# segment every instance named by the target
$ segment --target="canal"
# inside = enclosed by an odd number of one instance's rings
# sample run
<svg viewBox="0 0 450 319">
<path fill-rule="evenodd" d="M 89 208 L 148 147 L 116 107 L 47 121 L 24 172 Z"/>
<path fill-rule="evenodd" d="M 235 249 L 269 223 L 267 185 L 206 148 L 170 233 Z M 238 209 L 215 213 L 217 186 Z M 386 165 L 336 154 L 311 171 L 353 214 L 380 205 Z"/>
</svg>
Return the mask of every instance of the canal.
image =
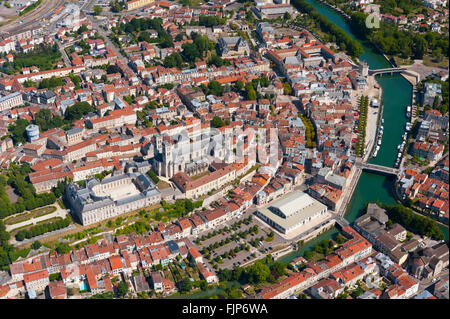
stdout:
<svg viewBox="0 0 450 319">
<path fill-rule="evenodd" d="M 381 147 L 376 158 L 372 158 L 368 161 L 371 163 L 390 167 L 394 166 L 397 155 L 397 145 L 401 143 L 407 119 L 405 114 L 407 105 L 411 104 L 412 86 L 408 81 L 399 74 L 387 75 L 377 76 L 377 80 L 382 90 L 382 102 L 384 106 L 383 114 L 384 122 L 384 132 Z M 346 212 L 345 219 L 352 223 L 365 212 L 366 203 L 379 201 L 386 204 L 395 204 L 396 202 L 392 193 L 394 178 L 371 173 L 363 172 L 360 178 Z M 352 38 L 360 42 L 363 48 L 363 52 L 359 59 L 368 63 L 370 69 L 386 68 L 391 66 L 384 56 L 368 43 L 360 40 L 352 33 L 348 24 L 345 19 L 337 12 L 325 5 L 315 0 L 306 0 L 310 5 L 314 6 L 316 10 L 338 26 Z M 315 244 L 325 239 L 335 238 L 338 232 L 337 228 L 333 228 L 306 244 L 299 250 L 279 259 L 283 262 L 289 262 L 299 256 L 302 256 L 305 251 L 312 248 Z M 449 227 L 439 226 L 444 233 L 446 241 L 449 239 Z"/>
</svg>

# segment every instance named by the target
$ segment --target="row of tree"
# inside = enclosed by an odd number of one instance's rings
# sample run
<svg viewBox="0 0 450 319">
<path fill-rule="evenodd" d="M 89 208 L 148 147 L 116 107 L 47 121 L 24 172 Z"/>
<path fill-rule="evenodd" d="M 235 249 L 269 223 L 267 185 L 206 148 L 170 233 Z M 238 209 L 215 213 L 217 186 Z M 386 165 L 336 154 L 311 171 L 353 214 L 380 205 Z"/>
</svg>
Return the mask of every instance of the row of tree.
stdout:
<svg viewBox="0 0 450 319">
<path fill-rule="evenodd" d="M 358 132 L 357 141 L 355 147 L 355 149 L 356 155 L 360 156 L 364 156 L 365 141 L 366 133 L 366 125 L 368 109 L 368 102 L 369 104 L 368 96 L 361 96 L 360 103 L 360 110 L 358 126 Z"/>
<path fill-rule="evenodd" d="M 26 164 L 18 165 L 13 162 L 10 166 L 7 177 L 1 173 L 0 178 L 0 219 L 10 215 L 22 212 L 26 210 L 32 210 L 36 208 L 52 204 L 57 200 L 53 193 L 48 193 L 36 194 L 36 191 L 33 185 L 26 180 L 27 176 L 31 171 L 31 168 Z M 15 203 L 11 203 L 5 189 L 6 185 L 9 185 L 14 188 L 15 192 L 19 197 Z"/>
<path fill-rule="evenodd" d="M 282 263 L 278 261 L 273 262 L 272 257 L 273 256 L 269 255 L 265 258 L 257 261 L 250 266 L 244 268 L 238 267 L 233 268 L 232 270 L 228 269 L 223 269 L 218 271 L 218 276 L 220 281 L 229 281 L 236 280 L 244 284 L 246 283 L 253 284 L 262 284 L 266 282 L 272 283 L 276 282 L 279 277 L 287 274 L 287 263 Z"/>
<path fill-rule="evenodd" d="M 316 146 L 316 135 L 314 126 L 309 118 L 301 114 L 299 114 L 299 116 L 305 126 L 306 147 L 309 148 L 315 148 Z"/>
<path fill-rule="evenodd" d="M 400 204 L 393 205 L 381 204 L 380 206 L 385 209 L 388 215 L 390 220 L 401 225 L 410 231 L 418 234 L 422 236 L 427 236 L 432 238 L 436 240 L 444 240 L 444 235 L 437 223 L 437 222 L 430 218 L 416 214 L 410 209 Z"/>
<path fill-rule="evenodd" d="M 67 217 L 67 218 L 56 221 L 51 223 L 47 223 L 40 225 L 34 226 L 28 229 L 20 230 L 20 231 L 16 233 L 15 237 L 17 241 L 22 241 L 26 238 L 27 239 L 35 237 L 43 234 L 49 232 L 61 229 L 66 227 L 70 225 L 71 221 L 70 217 Z"/>
<path fill-rule="evenodd" d="M 430 31 L 425 33 L 414 32 L 407 30 L 400 30 L 397 25 L 386 22 L 380 22 L 380 28 L 367 28 L 366 21 L 368 14 L 360 12 L 351 13 L 350 27 L 353 33 L 360 38 L 369 40 L 382 51 L 390 55 L 398 55 L 402 58 L 406 58 L 423 59 L 424 55 L 431 53 L 435 58 L 440 59 L 444 56 L 449 56 L 449 40 L 448 35 Z"/>
<path fill-rule="evenodd" d="M 112 30 L 117 33 L 121 33 L 130 34 L 134 36 L 139 32 L 139 40 L 144 41 L 158 43 L 159 47 L 164 48 L 173 47 L 173 40 L 169 33 L 162 27 L 163 21 L 161 18 L 157 18 L 149 19 L 142 18 L 138 19 L 134 18 L 130 22 L 121 24 L 116 28 Z M 148 30 L 151 29 L 155 30 L 158 34 L 158 38 L 150 38 L 144 31 Z"/>
<path fill-rule="evenodd" d="M 350 56 L 357 57 L 361 55 L 363 51 L 361 44 L 357 41 L 352 39 L 349 35 L 330 21 L 324 16 L 319 13 L 313 6 L 309 4 L 304 0 L 293 0 L 292 2 L 293 6 L 297 8 L 300 11 L 307 14 L 311 18 L 319 25 L 321 30 L 325 33 L 330 34 L 334 36 L 337 44 L 343 49 L 345 48 L 346 51 Z"/>
</svg>

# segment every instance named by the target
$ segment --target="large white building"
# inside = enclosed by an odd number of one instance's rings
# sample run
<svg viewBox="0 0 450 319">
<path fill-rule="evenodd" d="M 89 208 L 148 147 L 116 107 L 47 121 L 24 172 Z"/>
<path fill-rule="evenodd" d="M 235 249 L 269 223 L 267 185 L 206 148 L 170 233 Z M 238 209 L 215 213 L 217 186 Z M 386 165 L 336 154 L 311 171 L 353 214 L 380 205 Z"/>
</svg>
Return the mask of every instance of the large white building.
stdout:
<svg viewBox="0 0 450 319">
<path fill-rule="evenodd" d="M 154 183 L 145 174 L 137 173 L 128 173 L 126 174 L 118 175 L 103 179 L 101 182 L 95 178 L 87 180 L 84 188 L 80 188 L 78 184 L 69 184 L 66 188 L 66 194 L 67 198 L 70 203 L 72 212 L 77 216 L 83 225 L 89 225 L 107 219 L 115 217 L 121 214 L 159 203 L 161 199 L 161 194 Z"/>
<path fill-rule="evenodd" d="M 2 96 L 0 96 L 0 111 L 8 110 L 16 106 L 22 105 L 23 103 L 22 94 L 19 92 L 15 92 L 13 93 L 8 95 Z"/>
<path fill-rule="evenodd" d="M 257 216 L 281 233 L 286 234 L 292 233 L 300 227 L 307 224 L 324 215 L 327 213 L 327 207 L 323 204 L 314 199 L 305 193 L 299 191 L 295 191 L 285 196 L 260 209 L 256 213 Z"/>
</svg>

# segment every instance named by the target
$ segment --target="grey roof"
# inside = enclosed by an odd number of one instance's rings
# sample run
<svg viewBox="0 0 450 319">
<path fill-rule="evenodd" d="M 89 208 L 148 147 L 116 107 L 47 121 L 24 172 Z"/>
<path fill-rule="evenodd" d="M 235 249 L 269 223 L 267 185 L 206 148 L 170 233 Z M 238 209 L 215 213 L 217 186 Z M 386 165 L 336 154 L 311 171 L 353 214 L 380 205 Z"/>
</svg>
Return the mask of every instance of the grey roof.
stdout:
<svg viewBox="0 0 450 319">
<path fill-rule="evenodd" d="M 373 218 L 384 224 L 388 221 L 388 217 L 385 213 L 385 210 L 380 207 L 376 204 L 372 203 L 369 203 L 367 209 L 367 214 L 368 214 Z"/>
<path fill-rule="evenodd" d="M 276 224 L 287 230 L 292 228 L 306 220 L 321 210 L 326 209 L 326 206 L 301 191 L 295 191 L 275 201 L 268 206 L 259 209 L 259 213 L 269 219 Z"/>
<path fill-rule="evenodd" d="M 335 185 L 338 185 L 342 187 L 344 186 L 346 182 L 346 178 L 345 178 L 342 176 L 335 174 L 330 174 L 325 178 L 326 180 L 327 181 Z"/>
<path fill-rule="evenodd" d="M 81 127 L 75 127 L 77 128 L 73 128 L 67 131 L 66 134 L 67 135 L 71 135 L 79 133 L 83 130 Z"/>
<path fill-rule="evenodd" d="M 79 185 L 72 183 L 67 186 L 67 195 L 73 204 L 75 210 L 81 213 L 108 206 L 118 206 L 133 202 L 146 197 L 152 197 L 161 193 L 154 184 L 146 174 L 137 173 L 126 173 L 128 174 L 117 175 L 106 178 L 100 182 L 98 179 L 94 178 L 87 180 L 84 188 L 80 189 Z M 93 187 L 100 184 L 106 184 L 124 178 L 132 178 L 141 188 L 141 193 L 114 201 L 110 196 L 99 196 L 93 191 Z"/>
<path fill-rule="evenodd" d="M 174 254 L 179 253 L 179 247 L 177 243 L 174 241 L 172 240 L 167 242 L 167 245 L 171 253 Z"/>
</svg>

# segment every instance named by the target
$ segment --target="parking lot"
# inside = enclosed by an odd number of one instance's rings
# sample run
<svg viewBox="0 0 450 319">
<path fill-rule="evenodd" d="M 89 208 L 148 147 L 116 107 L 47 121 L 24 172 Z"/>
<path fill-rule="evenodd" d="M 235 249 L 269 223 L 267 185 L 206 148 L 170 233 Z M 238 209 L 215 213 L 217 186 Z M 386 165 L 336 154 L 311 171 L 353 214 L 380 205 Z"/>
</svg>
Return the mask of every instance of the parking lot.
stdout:
<svg viewBox="0 0 450 319">
<path fill-rule="evenodd" d="M 195 240 L 193 242 L 200 252 L 210 245 L 209 253 L 211 262 L 207 261 L 208 253 L 203 254 L 206 266 L 213 268 L 213 265 L 217 265 L 218 269 L 231 268 L 244 265 L 256 259 L 259 259 L 276 250 L 278 246 L 285 245 L 287 241 L 273 231 L 273 236 L 269 238 L 270 242 L 266 240 L 268 235 L 272 233 L 272 229 L 262 223 L 253 213 L 256 208 L 250 208 L 243 216 L 238 219 L 233 219 L 222 224 L 214 229 L 210 229 L 199 234 L 196 238 L 200 238 L 215 230 L 220 231 L 220 233 L 208 239 L 203 240 L 199 245 Z M 246 224 L 242 222 L 240 225 L 236 225 L 237 222 L 245 220 L 252 215 L 251 221 Z M 238 235 L 247 231 L 249 232 L 245 239 Z M 228 231 L 223 231 L 224 227 L 228 227 Z M 215 248 L 211 247 L 215 244 L 219 246 Z M 233 225 L 235 225 L 235 230 L 231 230 Z M 221 259 L 214 260 L 220 256 Z M 255 248 L 251 243 L 256 244 Z M 246 248 L 241 250 L 242 246 Z M 257 230 L 254 231 L 256 225 Z M 240 251 L 234 251 L 235 249 Z"/>
</svg>

